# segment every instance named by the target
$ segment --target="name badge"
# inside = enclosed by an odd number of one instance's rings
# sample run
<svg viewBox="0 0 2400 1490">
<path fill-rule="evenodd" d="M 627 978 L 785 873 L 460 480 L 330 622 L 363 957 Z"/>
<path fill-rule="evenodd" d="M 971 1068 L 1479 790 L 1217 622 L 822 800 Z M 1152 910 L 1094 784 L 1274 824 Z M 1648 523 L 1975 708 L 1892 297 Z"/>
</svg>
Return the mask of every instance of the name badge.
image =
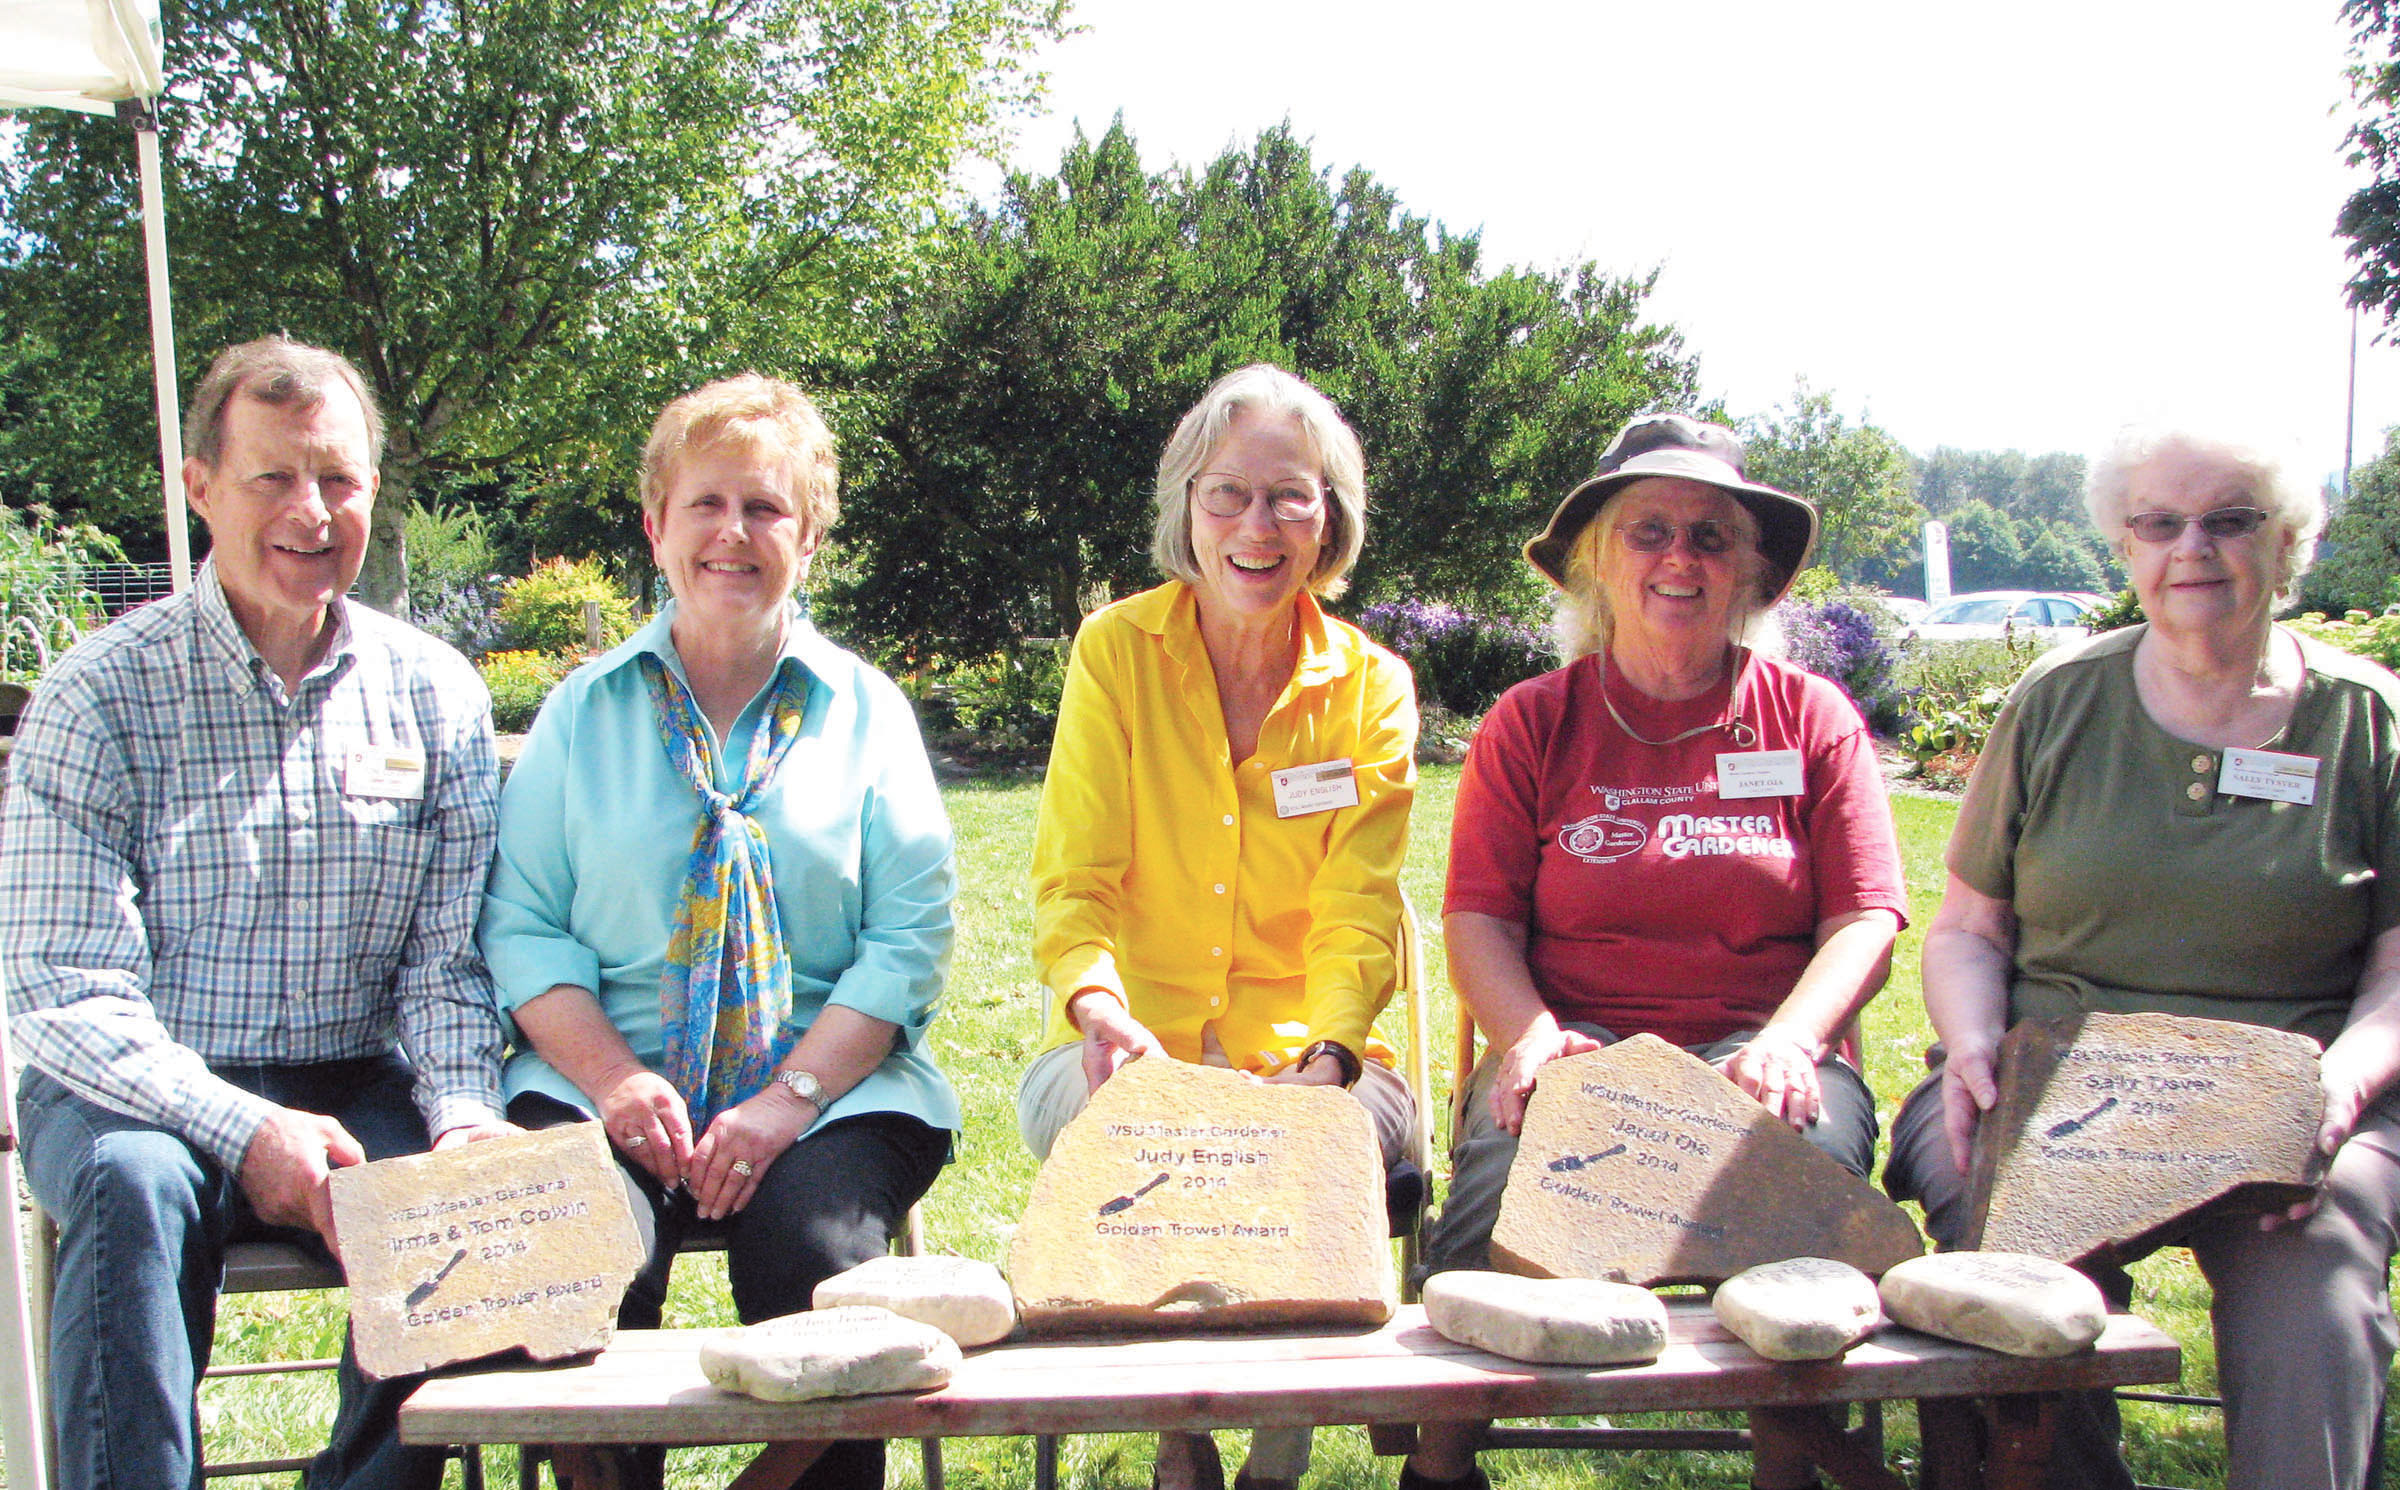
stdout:
<svg viewBox="0 0 2400 1490">
<path fill-rule="evenodd" d="M 2234 747 L 2224 752 L 2217 790 L 2229 795 L 2306 805 L 2313 803 L 2319 760 L 2310 756 Z"/>
<path fill-rule="evenodd" d="M 347 757 L 344 790 L 350 796 L 406 800 L 423 800 L 425 793 L 425 752 L 419 747 L 383 747 L 354 750 Z"/>
<path fill-rule="evenodd" d="M 1348 757 L 1319 764 L 1295 767 L 1271 773 L 1271 780 L 1277 814 L 1280 819 L 1357 805 L 1360 800 L 1352 762 Z"/>
<path fill-rule="evenodd" d="M 1798 796 L 1805 790 L 1802 753 L 1795 749 L 1719 753 L 1716 757 L 1719 799 L 1732 800 Z"/>
</svg>

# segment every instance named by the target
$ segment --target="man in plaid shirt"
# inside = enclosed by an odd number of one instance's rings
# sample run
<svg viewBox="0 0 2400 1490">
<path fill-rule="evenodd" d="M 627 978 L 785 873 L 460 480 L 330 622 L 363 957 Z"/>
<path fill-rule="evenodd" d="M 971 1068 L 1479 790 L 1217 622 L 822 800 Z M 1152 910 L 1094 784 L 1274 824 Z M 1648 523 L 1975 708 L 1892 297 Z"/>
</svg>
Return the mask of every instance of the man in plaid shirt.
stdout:
<svg viewBox="0 0 2400 1490">
<path fill-rule="evenodd" d="M 473 669 L 446 645 L 343 598 L 362 567 L 383 425 L 357 369 L 336 354 L 273 337 L 226 350 L 196 392 L 186 423 L 185 489 L 211 531 L 211 553 L 190 591 L 122 618 L 73 649 L 43 681 L 19 728 L 0 827 L 0 977 L 22 1061 L 21 1126 L 28 1183 L 63 1229 L 51 1339 L 52 1392 L 61 1484 L 156 1489 L 197 1483 L 196 1379 L 207 1358 L 226 1240 L 268 1226 L 334 1240 L 327 1179 L 332 1168 L 500 1133 L 500 1021 L 472 933 L 495 831 L 496 769 L 487 693 Z M 396 1443 L 395 1412 L 414 1381 L 365 1382 L 345 1350 L 340 1413 L 309 1485 L 435 1486 L 440 1458 Z"/>
</svg>

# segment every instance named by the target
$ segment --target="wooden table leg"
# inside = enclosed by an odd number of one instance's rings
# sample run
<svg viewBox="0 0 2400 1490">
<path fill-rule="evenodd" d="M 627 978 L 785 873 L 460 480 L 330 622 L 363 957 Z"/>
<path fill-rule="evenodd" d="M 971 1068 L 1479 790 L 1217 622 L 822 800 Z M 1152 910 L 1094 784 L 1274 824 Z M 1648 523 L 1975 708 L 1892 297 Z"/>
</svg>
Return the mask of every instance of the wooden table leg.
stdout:
<svg viewBox="0 0 2400 1490">
<path fill-rule="evenodd" d="M 1841 1490 L 1908 1490 L 1907 1485 L 1857 1439 L 1838 1426 L 1830 1408 L 1752 1409 L 1754 1432 L 1760 1418 L 1772 1421 L 1784 1436 L 1808 1454 Z"/>
<path fill-rule="evenodd" d="M 1920 1490 L 1976 1490 L 1984 1484 L 1984 1422 L 1972 1399 L 1921 1399 L 1916 1403 L 1920 1432 Z"/>
<path fill-rule="evenodd" d="M 1986 1410 L 1990 1431 L 1990 1450 L 1984 1478 L 1988 1490 L 2042 1490 L 2056 1428 L 2058 1393 L 2004 1395 L 1989 1399 Z"/>
<path fill-rule="evenodd" d="M 799 1441 L 766 1444 L 738 1477 L 727 1486 L 727 1490 L 785 1490 L 820 1457 L 830 1445 L 824 1441 Z"/>
</svg>

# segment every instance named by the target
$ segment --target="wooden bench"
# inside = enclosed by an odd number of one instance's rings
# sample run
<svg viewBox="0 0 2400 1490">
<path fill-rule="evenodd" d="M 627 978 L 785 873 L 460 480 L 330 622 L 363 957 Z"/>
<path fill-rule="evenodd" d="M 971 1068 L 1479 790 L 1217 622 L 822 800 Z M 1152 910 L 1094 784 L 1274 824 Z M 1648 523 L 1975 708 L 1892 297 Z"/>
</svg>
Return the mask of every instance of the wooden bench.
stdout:
<svg viewBox="0 0 2400 1490">
<path fill-rule="evenodd" d="M 770 1444 L 736 1486 L 787 1484 L 828 1441 L 846 1438 L 972 1437 L 1434 1421 L 1661 1411 L 1770 1409 L 1893 1399 L 1985 1399 L 1983 1407 L 1928 1413 L 1927 1463 L 1940 1463 L 1943 1486 L 1985 1484 L 2017 1490 L 2038 1486 L 2056 1392 L 2175 1380 L 2181 1364 L 2176 1342 L 2137 1317 L 2116 1315 L 2094 1351 L 2056 1360 L 2017 1359 L 1888 1327 L 1835 1363 L 1775 1364 L 1758 1357 L 1719 1327 L 1703 1301 L 1670 1300 L 1670 1345 L 1654 1364 L 1597 1370 L 1513 1362 L 1443 1340 L 1412 1304 L 1379 1330 L 1014 1342 L 971 1353 L 953 1382 L 939 1391 L 794 1404 L 769 1404 L 711 1388 L 697 1366 L 702 1331 L 625 1332 L 599 1356 L 565 1367 L 467 1370 L 427 1382 L 401 1411 L 401 1438 L 410 1443 L 617 1442 Z M 1829 1440 L 1819 1461 L 1845 1488 L 1893 1490 L 1903 1483 L 1872 1459 Z"/>
</svg>

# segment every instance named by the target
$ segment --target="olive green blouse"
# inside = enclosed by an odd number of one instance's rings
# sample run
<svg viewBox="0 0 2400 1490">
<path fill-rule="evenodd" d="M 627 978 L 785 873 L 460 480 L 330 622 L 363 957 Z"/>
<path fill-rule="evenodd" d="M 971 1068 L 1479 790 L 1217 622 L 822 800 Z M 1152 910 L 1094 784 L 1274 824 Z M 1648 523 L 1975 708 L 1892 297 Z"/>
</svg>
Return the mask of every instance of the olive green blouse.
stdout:
<svg viewBox="0 0 2400 1490">
<path fill-rule="evenodd" d="M 2133 650 L 2147 628 L 2135 626 L 2051 651 L 2025 673 L 1999 717 L 1975 772 L 1948 849 L 1949 868 L 1971 887 L 2013 906 L 2019 925 L 2009 1020 L 2093 1011 L 2189 1014 L 2296 1030 L 2328 1043 L 2343 1027 L 2372 938 L 2400 920 L 2400 681 L 2381 667 L 2298 635 L 2306 676 L 2286 729 L 2261 747 L 2318 759 L 2314 802 L 2304 805 L 2228 795 L 2217 790 L 2221 751 L 2179 740 L 2155 724 L 2137 698 Z"/>
</svg>

